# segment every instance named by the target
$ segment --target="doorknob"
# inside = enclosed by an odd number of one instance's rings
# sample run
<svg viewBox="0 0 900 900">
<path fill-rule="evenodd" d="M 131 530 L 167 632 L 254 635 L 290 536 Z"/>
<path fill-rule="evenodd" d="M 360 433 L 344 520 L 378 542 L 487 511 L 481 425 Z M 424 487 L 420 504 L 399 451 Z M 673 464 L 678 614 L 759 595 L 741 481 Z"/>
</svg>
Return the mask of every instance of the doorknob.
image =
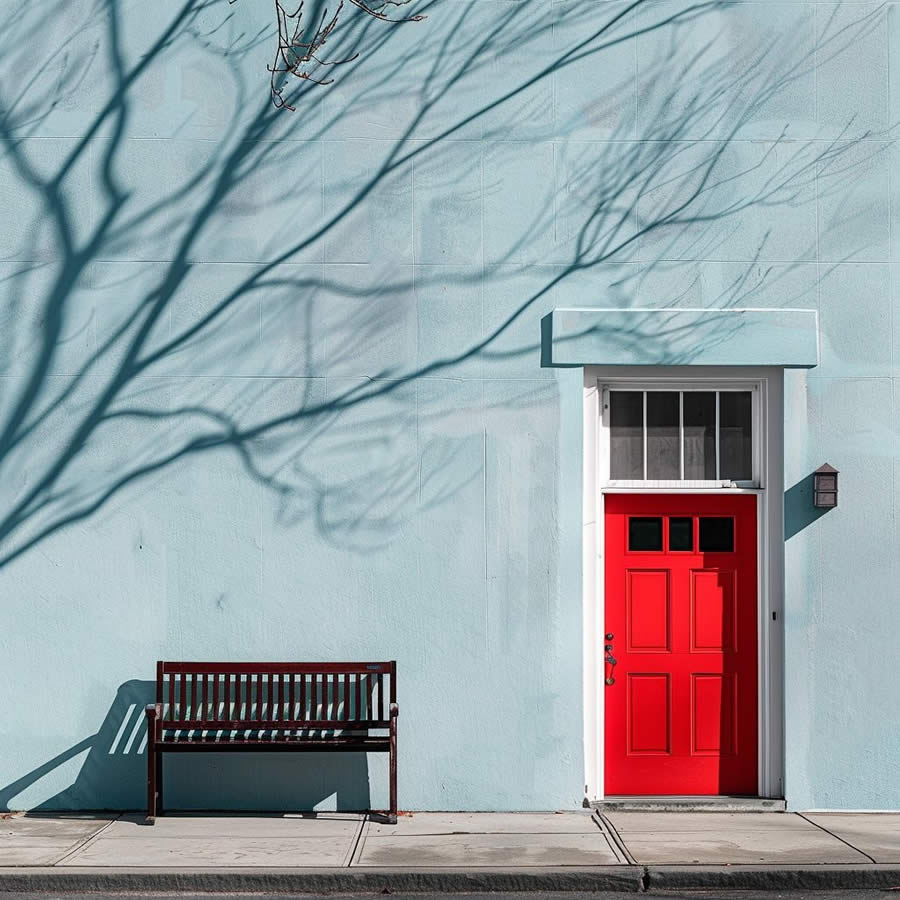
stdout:
<svg viewBox="0 0 900 900">
<path fill-rule="evenodd" d="M 611 642 L 614 636 L 613 633 L 606 633 L 606 640 L 611 643 L 606 643 L 604 648 L 605 652 L 605 663 L 610 667 L 608 675 L 604 678 L 607 686 L 611 686 L 615 684 L 615 679 L 613 671 L 617 663 L 616 659 L 612 654 L 613 646 Z"/>
</svg>

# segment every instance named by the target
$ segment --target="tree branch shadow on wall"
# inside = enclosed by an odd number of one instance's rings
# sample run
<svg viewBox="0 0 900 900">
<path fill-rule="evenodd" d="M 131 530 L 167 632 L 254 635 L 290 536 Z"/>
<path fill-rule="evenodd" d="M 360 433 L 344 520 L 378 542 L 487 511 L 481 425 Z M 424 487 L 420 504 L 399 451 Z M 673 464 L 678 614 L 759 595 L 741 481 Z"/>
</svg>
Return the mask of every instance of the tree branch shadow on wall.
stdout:
<svg viewBox="0 0 900 900">
<path fill-rule="evenodd" d="M 703 294 L 703 305 L 765 305 L 770 294 L 791 306 L 791 270 L 765 264 L 782 219 L 814 196 L 817 176 L 864 162 L 885 149 L 851 127 L 826 141 L 777 138 L 758 148 L 746 140 L 784 93 L 821 58 L 844 51 L 878 22 L 868 14 L 800 53 L 785 51 L 793 37 L 746 47 L 739 63 L 709 53 L 729 3 L 703 2 L 672 10 L 643 0 L 605 10 L 594 4 L 503 4 L 423 5 L 427 22 L 394 28 L 360 15 L 335 35 L 334 58 L 366 50 L 331 88 L 297 84 L 288 98 L 294 114 L 269 106 L 265 71 L 271 35 L 252 4 L 186 1 L 174 15 L 106 0 L 83 0 L 64 16 L 47 16 L 40 4 L 24 4 L 5 34 L 7 69 L 34 77 L 0 78 L 0 145 L 18 227 L 8 233 L 0 301 L 0 575 L 81 526 L 104 538 L 124 509 L 156 510 L 162 522 L 172 505 L 219 502 L 216 484 L 204 499 L 205 473 L 227 464 L 233 497 L 274 496 L 277 529 L 311 523 L 323 540 L 349 553 L 375 554 L 391 542 L 414 514 L 439 507 L 484 475 L 467 441 L 485 441 L 486 421 L 556 404 L 556 382 L 541 366 L 541 318 L 555 305 L 598 305 L 600 283 L 623 305 L 691 305 L 695 285 L 672 291 L 666 267 L 684 257 L 726 258 L 739 240 L 745 261 Z M 458 225 L 482 210 L 466 193 L 481 190 L 483 156 L 465 151 L 483 138 L 546 136 L 549 127 L 556 143 L 550 177 L 537 179 L 533 202 L 502 211 L 510 225 L 489 230 L 491 265 L 464 264 L 482 243 Z M 631 41 L 660 40 L 660 53 L 641 86 L 645 115 L 632 121 L 619 115 L 633 70 L 593 98 L 590 110 L 564 107 L 551 122 L 544 115 L 548 86 L 586 66 L 597 68 Z M 448 382 L 523 377 L 529 379 L 496 399 L 441 394 Z M 53 800 L 76 802 L 117 763 L 91 745 L 83 779 Z M 415 168 L 416 184 L 432 199 L 418 233 L 404 232 L 399 215 Z M 341 158 L 331 140 L 358 135 L 363 110 L 385 137 L 351 143 L 358 153 Z M 500 190 L 508 162 L 501 156 L 483 184 L 486 197 Z M 620 342 L 678 342 L 682 334 L 622 334 Z M 769 226 L 746 232 L 746 213 L 770 210 Z M 731 338 L 717 325 L 692 338 L 706 344 Z M 694 27 L 708 20 L 713 31 L 686 45 Z M 812 259 L 815 242 L 795 247 L 796 259 Z M 143 550 L 143 523 L 132 539 Z M 135 778 L 129 759 L 120 774 Z"/>
<path fill-rule="evenodd" d="M 440 46 L 430 46 L 428 31 L 417 32 L 414 47 L 392 54 L 391 41 L 413 29 L 373 32 L 370 19 L 343 33 L 353 45 L 367 44 L 366 64 L 388 55 L 351 105 L 384 101 L 382 85 L 400 71 L 412 74 L 430 60 L 406 125 L 336 209 L 311 217 L 306 235 L 294 240 L 307 166 L 291 181 L 295 147 L 283 148 L 286 136 L 311 141 L 340 126 L 343 112 L 319 127 L 257 101 L 254 114 L 188 171 L 186 180 L 164 193 L 133 183 L 135 142 L 126 139 L 138 82 L 180 40 L 195 39 L 201 19 L 220 4 L 188 2 L 131 70 L 121 57 L 122 27 L 118 2 L 103 3 L 110 68 L 115 75 L 112 97 L 49 176 L 27 153 L 51 116 L 28 91 L 4 106 L 2 141 L 15 179 L 40 198 L 32 233 L 55 232 L 36 245 L 59 260 L 28 263 L 7 277 L 7 361 L 0 462 L 11 490 L 0 521 L 1 567 L 61 529 L 94 516 L 130 483 L 154 478 L 186 458 L 229 452 L 237 456 L 249 477 L 307 510 L 328 508 L 330 472 L 305 466 L 330 440 L 377 447 L 393 411 L 362 429 L 346 413 L 390 397 L 428 377 L 450 377 L 473 358 L 487 366 L 509 358 L 541 358 L 539 325 L 524 342 L 519 325 L 578 278 L 612 264 L 639 268 L 617 285 L 636 294 L 662 261 L 688 251 L 699 254 L 728 241 L 741 213 L 753 207 L 787 209 L 809 196 L 817 173 L 844 163 L 854 142 L 845 135 L 825 145 L 776 143 L 746 160 L 733 159 L 743 128 L 812 64 L 812 54 L 802 55 L 780 72 L 771 47 L 744 61 L 737 75 L 722 63 L 669 53 L 642 88 L 659 106 L 637 141 L 621 143 L 631 126 L 612 133 L 596 154 L 571 160 L 566 185 L 552 185 L 534 214 L 522 218 L 489 277 L 499 289 L 546 230 L 561 186 L 568 237 L 545 278 L 479 338 L 431 359 L 406 359 L 395 330 L 408 324 L 408 305 L 432 287 L 466 286 L 466 274 L 452 272 L 384 274 L 364 281 L 292 270 L 349 222 L 374 193 L 415 160 L 425 168 L 436 153 L 435 190 L 466 182 L 478 160 L 451 161 L 441 155 L 461 130 L 577 61 L 589 60 L 637 35 L 678 29 L 723 7 L 707 2 L 630 26 L 618 10 L 586 37 L 579 33 L 590 20 L 576 13 L 554 25 L 573 29 L 581 38 L 524 79 L 424 140 L 418 130 L 443 101 L 484 73 L 486 52 L 519 52 L 545 37 L 551 23 L 534 35 L 523 4 L 494 16 L 490 30 L 472 47 L 463 14 Z M 164 379 L 225 377 L 243 373 L 305 377 L 303 396 L 276 415 L 247 415 L 268 403 L 264 387 L 229 401 L 201 389 L 195 402 L 180 403 L 189 387 L 167 393 Z M 92 147 L 97 159 L 94 226 L 82 235 L 69 187 Z M 717 305 L 748 305 L 760 284 L 752 277 L 770 235 L 758 234 L 755 255 L 719 293 Z M 201 282 L 222 252 L 226 259 L 253 258 L 230 285 Z M 389 468 L 381 480 L 384 496 L 407 497 L 413 486 Z M 287 327 L 302 339 L 299 358 L 276 351 Z M 98 285 L 117 258 L 141 269 Z M 679 335 L 622 334 L 622 343 L 671 342 Z M 229 52 L 238 66 L 261 43 L 242 39 Z M 316 378 L 327 375 L 336 389 L 328 398 L 315 397 Z M 38 276 L 50 279 L 37 310 L 22 309 L 23 301 L 39 296 Z M 300 87 L 291 104 L 317 103 L 314 91 Z M 677 93 L 689 75 L 699 86 L 688 102 Z M 695 341 L 710 344 L 725 338 L 716 325 Z M 235 92 L 251 106 L 252 89 L 236 77 Z M 233 220 L 244 220 L 245 235 L 227 233 Z M 349 510 L 348 495 L 337 487 L 338 506 Z M 119 458 L 106 455 L 113 444 L 121 444 Z M 260 344 L 257 316 L 267 330 Z M 52 111 L 55 96 L 39 98 Z M 382 518 L 371 532 L 384 535 Z"/>
</svg>

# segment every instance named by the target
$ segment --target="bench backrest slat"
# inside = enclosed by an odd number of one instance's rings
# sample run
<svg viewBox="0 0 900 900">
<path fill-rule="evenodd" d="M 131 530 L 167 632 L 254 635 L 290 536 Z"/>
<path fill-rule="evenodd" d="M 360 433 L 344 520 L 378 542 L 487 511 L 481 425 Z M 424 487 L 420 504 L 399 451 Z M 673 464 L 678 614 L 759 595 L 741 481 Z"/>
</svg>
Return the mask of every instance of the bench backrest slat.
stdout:
<svg viewBox="0 0 900 900">
<path fill-rule="evenodd" d="M 161 725 L 164 729 L 241 731 L 295 729 L 331 731 L 347 727 L 366 728 L 385 728 L 390 722 L 385 716 L 386 686 L 390 702 L 396 702 L 396 662 L 358 663 L 225 663 L 160 661 L 157 666 L 156 700 L 162 707 Z"/>
<path fill-rule="evenodd" d="M 336 673 L 375 673 L 390 674 L 395 663 L 391 662 L 343 662 L 327 663 L 291 662 L 217 662 L 195 661 L 162 661 L 161 666 L 163 674 L 177 673 L 218 674 L 230 673 L 234 675 L 281 673 L 330 675 Z"/>
</svg>

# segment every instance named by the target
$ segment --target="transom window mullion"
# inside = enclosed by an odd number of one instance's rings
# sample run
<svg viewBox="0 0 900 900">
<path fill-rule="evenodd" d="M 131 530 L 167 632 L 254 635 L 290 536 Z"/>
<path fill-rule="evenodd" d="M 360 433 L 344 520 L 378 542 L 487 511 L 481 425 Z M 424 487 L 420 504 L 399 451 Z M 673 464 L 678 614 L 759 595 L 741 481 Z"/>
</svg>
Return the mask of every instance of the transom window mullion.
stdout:
<svg viewBox="0 0 900 900">
<path fill-rule="evenodd" d="M 720 480 L 720 391 L 715 391 L 715 427 L 714 432 L 715 456 L 716 466 L 715 464 L 716 481 Z"/>
<path fill-rule="evenodd" d="M 647 481 L 648 469 L 648 429 L 647 412 L 648 408 L 647 397 L 648 392 L 643 390 L 642 395 L 643 411 L 642 415 L 643 427 L 643 480 Z"/>
</svg>

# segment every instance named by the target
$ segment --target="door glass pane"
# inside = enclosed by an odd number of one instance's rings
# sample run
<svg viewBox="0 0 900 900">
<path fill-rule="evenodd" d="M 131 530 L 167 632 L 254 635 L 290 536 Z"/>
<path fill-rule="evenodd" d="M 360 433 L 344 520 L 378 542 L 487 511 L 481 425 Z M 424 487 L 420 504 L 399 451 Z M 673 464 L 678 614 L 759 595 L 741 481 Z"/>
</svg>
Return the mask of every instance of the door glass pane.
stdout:
<svg viewBox="0 0 900 900">
<path fill-rule="evenodd" d="M 701 552 L 732 552 L 734 548 L 734 520 L 729 517 L 699 517 L 699 548 Z"/>
<path fill-rule="evenodd" d="M 685 391 L 683 397 L 684 433 L 684 478 L 692 480 L 712 480 L 716 478 L 715 433 L 715 391 Z"/>
<path fill-rule="evenodd" d="M 643 479 L 643 393 L 639 391 L 610 391 L 610 479 Z"/>
<path fill-rule="evenodd" d="M 750 391 L 724 391 L 719 394 L 720 448 L 720 478 L 736 480 L 752 480 L 752 397 Z"/>
<path fill-rule="evenodd" d="M 680 479 L 679 402 L 679 393 L 675 391 L 652 391 L 647 393 L 647 479 Z"/>
<path fill-rule="evenodd" d="M 628 521 L 628 551 L 659 551 L 663 550 L 662 539 L 662 517 L 630 517 Z"/>
<path fill-rule="evenodd" d="M 693 550 L 693 537 L 692 518 L 688 517 L 673 517 L 669 519 L 669 551 L 689 551 Z"/>
</svg>

